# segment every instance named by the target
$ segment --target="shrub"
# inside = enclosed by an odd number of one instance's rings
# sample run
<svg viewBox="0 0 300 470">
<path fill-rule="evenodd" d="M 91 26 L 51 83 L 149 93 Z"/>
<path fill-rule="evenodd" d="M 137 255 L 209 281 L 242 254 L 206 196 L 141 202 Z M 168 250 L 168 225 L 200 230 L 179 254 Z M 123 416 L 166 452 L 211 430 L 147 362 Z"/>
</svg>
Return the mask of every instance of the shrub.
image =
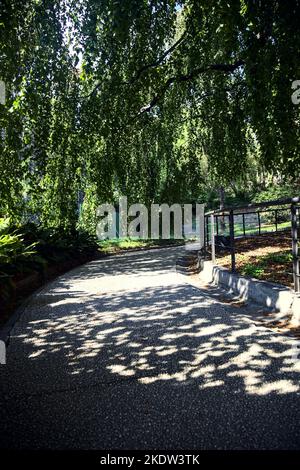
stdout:
<svg viewBox="0 0 300 470">
<path fill-rule="evenodd" d="M 8 219 L 0 219 L 0 272 L 4 278 L 7 275 L 13 275 L 19 272 L 25 272 L 34 270 L 43 271 L 48 263 L 58 262 L 74 258 L 81 254 L 91 254 L 97 251 L 98 247 L 96 238 L 84 232 L 49 229 L 44 229 L 34 224 L 28 224 L 21 226 L 13 226 Z"/>
<path fill-rule="evenodd" d="M 34 256 L 36 253 L 36 247 L 37 243 L 35 242 L 28 245 L 24 243 L 24 240 L 21 234 L 17 233 L 15 230 L 11 233 L 9 233 L 10 227 L 9 223 L 9 219 L 6 220 L 0 219 L 0 265 L 8 265 L 6 264 L 14 265 L 17 263 Z"/>
</svg>

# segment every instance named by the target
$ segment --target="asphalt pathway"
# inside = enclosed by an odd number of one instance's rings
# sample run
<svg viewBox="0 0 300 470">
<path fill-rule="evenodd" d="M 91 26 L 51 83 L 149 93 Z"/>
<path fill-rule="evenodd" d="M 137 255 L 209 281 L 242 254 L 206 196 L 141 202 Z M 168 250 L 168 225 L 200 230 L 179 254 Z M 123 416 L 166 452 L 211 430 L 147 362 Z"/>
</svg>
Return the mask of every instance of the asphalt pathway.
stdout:
<svg viewBox="0 0 300 470">
<path fill-rule="evenodd" d="M 298 449 L 300 445 L 300 362 L 295 353 L 299 341 L 268 328 L 261 322 L 262 314 L 256 306 L 240 306 L 226 301 L 218 291 L 201 287 L 195 277 L 190 278 L 176 272 L 175 261 L 182 248 L 173 248 L 132 253 L 94 261 L 63 275 L 34 295 L 12 330 L 7 353 L 7 364 L 0 366 L 0 448 L 106 449 Z"/>
</svg>

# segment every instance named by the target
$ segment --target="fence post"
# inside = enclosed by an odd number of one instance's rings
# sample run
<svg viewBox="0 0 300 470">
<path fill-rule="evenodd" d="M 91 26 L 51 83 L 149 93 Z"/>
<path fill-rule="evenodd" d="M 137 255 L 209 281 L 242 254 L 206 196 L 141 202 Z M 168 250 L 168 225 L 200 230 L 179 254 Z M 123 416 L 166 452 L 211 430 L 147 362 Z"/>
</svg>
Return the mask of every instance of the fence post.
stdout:
<svg viewBox="0 0 300 470">
<path fill-rule="evenodd" d="M 206 219 L 206 236 L 207 248 L 208 250 L 209 242 L 209 217 L 207 214 Z"/>
<path fill-rule="evenodd" d="M 243 212 L 242 216 L 243 224 L 243 230 L 244 238 L 246 236 L 245 223 L 245 215 Z"/>
<path fill-rule="evenodd" d="M 234 272 L 235 272 L 236 268 L 235 255 L 234 236 L 234 214 L 232 209 L 231 208 L 229 215 L 229 220 L 230 236 L 230 240 L 231 260 L 231 271 Z"/>
<path fill-rule="evenodd" d="M 203 218 L 204 224 L 204 250 L 206 253 L 207 249 L 207 244 L 206 239 L 207 241 L 206 232 L 206 217 L 204 213 L 204 220 Z"/>
<path fill-rule="evenodd" d="M 278 230 L 278 211 L 279 210 L 275 209 L 275 231 L 277 234 Z"/>
<path fill-rule="evenodd" d="M 261 235 L 261 222 L 260 215 L 260 211 L 257 212 L 258 216 L 258 221 L 259 235 Z"/>
<path fill-rule="evenodd" d="M 212 263 L 215 264 L 215 238 L 214 221 L 214 216 L 215 215 L 211 214 L 211 249 Z"/>
<path fill-rule="evenodd" d="M 299 292 L 299 270 L 298 247 L 298 235 L 297 212 L 297 208 L 295 203 L 294 202 L 291 206 L 291 221 L 292 241 L 292 245 L 293 267 L 293 272 L 294 288 L 295 292 Z"/>
</svg>

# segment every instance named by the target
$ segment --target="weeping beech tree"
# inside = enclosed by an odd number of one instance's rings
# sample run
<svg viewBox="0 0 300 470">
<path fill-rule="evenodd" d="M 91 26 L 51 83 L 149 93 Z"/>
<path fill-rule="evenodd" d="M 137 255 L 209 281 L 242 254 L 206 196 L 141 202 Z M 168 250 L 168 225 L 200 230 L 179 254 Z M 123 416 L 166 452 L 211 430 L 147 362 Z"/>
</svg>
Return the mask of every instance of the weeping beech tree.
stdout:
<svg viewBox="0 0 300 470">
<path fill-rule="evenodd" d="M 177 0 L 0 0 L 0 78 L 6 84 L 6 104 L 0 106 L 1 152 L 0 193 L 1 211 L 20 219 L 29 213 L 36 213 L 44 225 L 74 227 L 78 221 L 78 192 L 87 194 L 83 207 L 87 214 L 99 201 L 114 202 L 120 193 L 132 200 L 146 203 L 166 201 L 184 202 L 197 198 L 203 188 L 212 180 L 221 187 L 233 181 L 246 185 L 252 165 L 275 174 L 299 179 L 299 108 L 291 102 L 292 82 L 300 77 L 299 63 L 300 37 L 298 33 L 299 1 L 261 0 Z"/>
</svg>

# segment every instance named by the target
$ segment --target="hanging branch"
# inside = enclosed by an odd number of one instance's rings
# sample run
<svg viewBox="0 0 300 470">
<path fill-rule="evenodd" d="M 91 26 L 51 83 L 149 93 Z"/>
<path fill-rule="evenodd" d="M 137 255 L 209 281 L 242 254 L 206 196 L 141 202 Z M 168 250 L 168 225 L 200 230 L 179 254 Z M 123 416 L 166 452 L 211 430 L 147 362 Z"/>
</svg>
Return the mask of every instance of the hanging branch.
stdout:
<svg viewBox="0 0 300 470">
<path fill-rule="evenodd" d="M 131 85 L 137 81 L 143 73 L 151 68 L 155 68 L 159 66 L 169 54 L 170 54 L 184 41 L 186 37 L 187 31 L 184 31 L 184 32 L 181 36 L 170 48 L 166 50 L 158 60 L 152 63 L 142 66 L 136 73 L 136 74 L 126 83 Z"/>
<path fill-rule="evenodd" d="M 185 82 L 192 80 L 200 75 L 209 71 L 218 71 L 226 73 L 233 73 L 237 69 L 245 64 L 241 59 L 233 64 L 211 64 L 205 67 L 198 68 L 194 70 L 187 74 L 183 74 L 170 77 L 162 87 L 160 91 L 153 98 L 148 105 L 142 107 L 138 115 L 139 116 L 145 113 L 150 112 L 152 108 L 158 104 L 172 84 L 176 83 Z"/>
<path fill-rule="evenodd" d="M 155 62 L 147 64 L 141 67 L 134 75 L 131 79 L 123 83 L 123 85 L 131 85 L 138 81 L 142 74 L 148 70 L 152 68 L 156 68 L 157 67 L 165 60 L 168 55 L 172 54 L 177 47 L 184 41 L 186 37 L 187 31 L 184 31 L 184 32 L 178 40 L 159 57 Z M 83 98 L 88 98 L 94 95 L 100 87 L 101 86 L 101 82 L 99 82 L 88 95 Z"/>
</svg>

